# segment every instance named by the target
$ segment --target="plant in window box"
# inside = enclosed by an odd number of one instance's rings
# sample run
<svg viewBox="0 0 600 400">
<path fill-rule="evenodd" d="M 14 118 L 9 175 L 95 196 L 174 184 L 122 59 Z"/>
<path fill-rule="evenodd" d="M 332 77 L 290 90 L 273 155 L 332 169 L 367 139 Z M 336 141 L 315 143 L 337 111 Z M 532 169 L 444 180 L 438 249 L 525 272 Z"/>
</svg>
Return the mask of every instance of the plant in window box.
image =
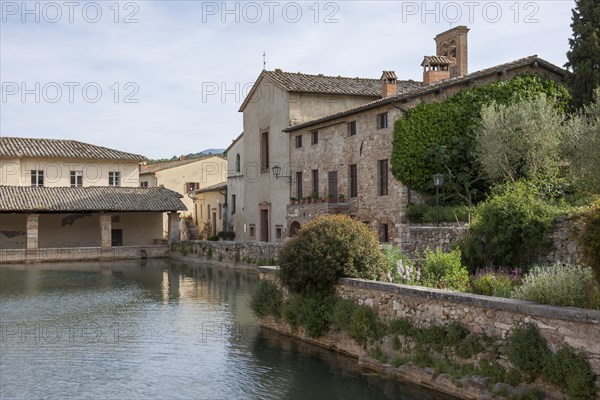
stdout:
<svg viewBox="0 0 600 400">
<path fill-rule="evenodd" d="M 313 195 L 312 193 L 312 199 L 314 203 L 318 203 L 320 200 L 320 198 L 318 194 L 314 193 Z"/>
<path fill-rule="evenodd" d="M 290 197 L 290 203 L 292 204 L 296 204 L 297 202 L 297 198 L 295 197 Z"/>
<path fill-rule="evenodd" d="M 312 203 L 312 196 L 307 196 L 306 199 L 308 204 Z"/>
<path fill-rule="evenodd" d="M 300 203 L 303 204 L 306 202 L 306 199 L 303 197 L 300 198 Z"/>
<path fill-rule="evenodd" d="M 334 196 L 332 194 L 328 194 L 327 197 L 327 202 L 329 203 L 333 203 L 334 199 Z"/>
<path fill-rule="evenodd" d="M 344 203 L 345 201 L 345 195 L 341 194 L 338 196 L 338 200 L 340 203 Z"/>
</svg>

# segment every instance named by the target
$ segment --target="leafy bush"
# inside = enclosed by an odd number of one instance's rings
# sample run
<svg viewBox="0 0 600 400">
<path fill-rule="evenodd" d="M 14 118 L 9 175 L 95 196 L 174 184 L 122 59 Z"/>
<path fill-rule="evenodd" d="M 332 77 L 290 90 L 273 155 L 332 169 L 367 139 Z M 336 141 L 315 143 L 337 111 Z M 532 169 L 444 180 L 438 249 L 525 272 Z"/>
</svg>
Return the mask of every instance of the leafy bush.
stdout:
<svg viewBox="0 0 600 400">
<path fill-rule="evenodd" d="M 552 243 L 550 236 L 553 220 L 561 212 L 557 207 L 543 200 L 536 189 L 523 182 L 517 182 L 513 184 L 502 185 L 496 188 L 492 196 L 477 206 L 472 222 L 469 227 L 468 235 L 459 240 L 459 246 L 462 250 L 463 260 L 472 272 L 483 266 L 527 266 L 536 261 L 550 250 Z"/>
<path fill-rule="evenodd" d="M 341 299 L 341 298 L 336 301 L 331 318 L 331 329 L 339 331 L 346 331 L 348 327 L 350 321 L 355 308 L 358 307 L 354 301 L 347 299 Z"/>
<path fill-rule="evenodd" d="M 514 287 L 520 284 L 520 270 L 516 269 L 509 272 L 501 269 L 496 270 L 481 269 L 471 278 L 471 292 L 477 294 L 489 296 L 504 297 L 510 297 Z"/>
<path fill-rule="evenodd" d="M 536 326 L 530 323 L 523 323 L 516 326 L 512 331 L 507 338 L 507 354 L 509 359 L 514 366 L 531 375 L 536 376 L 542 372 L 544 365 L 551 355 L 546 340 L 540 335 Z"/>
<path fill-rule="evenodd" d="M 547 266 L 534 266 L 524 278 L 523 285 L 515 289 L 512 295 L 513 298 L 532 301 L 543 304 L 562 306 L 589 308 L 600 309 L 600 290 L 593 280 L 591 268 L 559 263 Z"/>
<path fill-rule="evenodd" d="M 595 376 L 584 356 L 576 353 L 571 348 L 562 348 L 554 356 L 550 358 L 544 368 L 544 378 L 551 383 L 563 388 L 565 392 L 572 399 L 593 399 L 595 392 L 594 384 Z"/>
<path fill-rule="evenodd" d="M 281 279 L 294 293 L 303 293 L 328 290 L 340 276 L 344 276 L 367 279 L 381 279 L 385 277 L 386 267 L 386 261 L 379 248 L 379 244 L 376 238 L 366 225 L 349 217 L 341 215 L 318 216 L 306 224 L 296 237 L 286 242 L 280 253 Z"/>
<path fill-rule="evenodd" d="M 594 374 L 588 362 L 582 354 L 576 354 L 571 348 L 563 348 L 554 354 L 549 350 L 547 342 L 539 333 L 538 329 L 532 324 L 519 324 L 507 338 L 507 354 L 512 364 L 524 372 L 529 373 L 531 378 L 541 376 L 547 381 L 560 387 L 572 399 L 593 399 L 596 391 Z"/>
<path fill-rule="evenodd" d="M 461 264 L 461 252 L 457 249 L 445 254 L 439 248 L 434 252 L 430 250 L 426 250 L 421 275 L 421 281 L 425 286 L 460 291 L 466 291 L 469 284 L 469 277 L 467 269 Z"/>
<path fill-rule="evenodd" d="M 206 240 L 211 241 L 218 241 L 219 239 L 219 237 L 215 235 L 208 237 L 208 239 Z"/>
<path fill-rule="evenodd" d="M 252 294 L 250 301 L 250 307 L 251 309 L 257 317 L 271 316 L 280 317 L 281 309 L 283 302 L 283 297 L 280 289 L 274 284 L 265 280 L 261 280 Z"/>
<path fill-rule="evenodd" d="M 347 326 L 347 331 L 348 335 L 356 340 L 363 345 L 367 343 L 368 339 L 378 339 L 384 334 L 385 328 L 379 319 L 379 317 L 373 309 L 369 307 L 361 305 L 357 305 L 353 311 Z"/>
<path fill-rule="evenodd" d="M 420 270 L 415 267 L 413 262 L 407 256 L 403 254 L 400 247 L 388 244 L 383 244 L 383 253 L 387 263 L 387 281 L 412 285 L 417 283 L 420 278 Z"/>
<path fill-rule="evenodd" d="M 433 223 L 437 222 L 436 207 L 428 204 L 412 204 L 407 207 L 406 214 L 408 221 L 412 223 Z M 462 206 L 439 206 L 439 216 L 440 222 L 450 223 L 463 222 L 468 222 L 472 211 L 472 207 Z"/>
<path fill-rule="evenodd" d="M 596 281 L 600 286 L 600 199 L 594 205 L 591 210 L 586 213 L 583 217 L 584 228 L 578 237 L 578 243 L 581 251 L 582 261 L 587 265 L 592 268 Z"/>
<path fill-rule="evenodd" d="M 337 299 L 333 293 L 312 293 L 309 295 L 292 295 L 283 305 L 281 314 L 284 321 L 288 323 L 294 329 L 302 326 L 309 337 L 319 337 L 326 333 L 329 329 L 331 317 Z"/>
</svg>

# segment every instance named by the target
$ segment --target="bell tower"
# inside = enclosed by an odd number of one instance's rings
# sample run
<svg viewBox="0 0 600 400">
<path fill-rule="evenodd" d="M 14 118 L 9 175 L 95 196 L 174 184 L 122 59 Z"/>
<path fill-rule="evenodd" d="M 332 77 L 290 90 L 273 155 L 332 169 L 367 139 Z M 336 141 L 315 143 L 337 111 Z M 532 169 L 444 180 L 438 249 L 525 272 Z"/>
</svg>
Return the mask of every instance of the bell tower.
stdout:
<svg viewBox="0 0 600 400">
<path fill-rule="evenodd" d="M 465 26 L 458 26 L 447 31 L 438 34 L 434 39 L 436 43 L 436 56 L 448 57 L 451 63 L 449 67 L 450 74 L 450 78 L 462 76 L 468 74 L 468 49 L 467 36 L 469 29 Z"/>
</svg>

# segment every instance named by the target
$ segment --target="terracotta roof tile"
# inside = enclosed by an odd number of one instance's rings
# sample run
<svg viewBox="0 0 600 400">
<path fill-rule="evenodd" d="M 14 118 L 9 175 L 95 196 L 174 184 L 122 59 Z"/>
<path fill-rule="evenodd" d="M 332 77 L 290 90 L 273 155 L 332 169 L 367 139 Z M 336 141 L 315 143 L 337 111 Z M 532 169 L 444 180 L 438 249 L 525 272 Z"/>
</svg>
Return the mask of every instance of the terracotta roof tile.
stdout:
<svg viewBox="0 0 600 400">
<path fill-rule="evenodd" d="M 381 97 L 382 89 L 382 84 L 380 79 L 337 77 L 321 75 L 313 75 L 301 73 L 293 73 L 277 70 L 275 71 L 264 71 L 264 74 L 290 92 L 301 92 L 366 96 Z M 421 82 L 410 80 L 402 80 L 397 82 L 397 93 L 403 93 L 412 90 L 421 86 Z"/>
<path fill-rule="evenodd" d="M 542 67 L 559 75 L 565 76 L 567 72 L 563 69 L 535 55 L 534 55 L 471 73 L 463 76 L 447 79 L 422 86 L 417 89 L 392 97 L 380 99 L 343 111 L 300 124 L 292 126 L 282 131 L 286 132 L 290 132 L 299 130 L 342 117 L 354 114 L 405 99 L 413 98 L 451 86 L 471 81 L 476 79 L 494 74 L 502 73 L 508 70 L 529 65 Z"/>
<path fill-rule="evenodd" d="M 216 184 L 202 188 L 192 191 L 195 193 L 203 193 L 217 191 L 223 190 L 227 188 L 227 182 L 223 182 Z"/>
<path fill-rule="evenodd" d="M 203 157 L 190 158 L 182 160 L 177 160 L 161 162 L 145 165 L 140 165 L 140 174 L 153 173 L 167 169 L 173 168 L 184 165 L 208 159 L 214 157 L 218 157 L 223 159 L 227 159 L 221 155 L 210 154 L 212 155 L 201 156 Z"/>
<path fill-rule="evenodd" d="M 23 138 L 15 137 L 0 137 L 0 157 L 30 157 L 67 158 L 100 159 L 141 161 L 147 159 L 144 156 L 125 152 L 78 141 L 73 140 L 51 139 Z"/>
<path fill-rule="evenodd" d="M 188 210 L 181 200 L 182 195 L 168 189 L 162 188 L 116 187 L 43 187 L 21 186 L 0 186 L 0 212 L 97 212 L 101 211 L 114 212 L 161 212 L 183 210 Z"/>
</svg>

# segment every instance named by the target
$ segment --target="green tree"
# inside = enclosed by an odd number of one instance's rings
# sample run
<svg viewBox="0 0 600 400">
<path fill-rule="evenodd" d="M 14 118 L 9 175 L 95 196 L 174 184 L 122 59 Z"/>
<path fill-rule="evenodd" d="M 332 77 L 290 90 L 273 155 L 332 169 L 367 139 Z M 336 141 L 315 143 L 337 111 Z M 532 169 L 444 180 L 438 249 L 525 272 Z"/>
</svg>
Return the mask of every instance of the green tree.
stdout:
<svg viewBox="0 0 600 400">
<path fill-rule="evenodd" d="M 570 49 L 567 53 L 568 62 L 564 65 L 573 73 L 569 75 L 568 82 L 573 95 L 573 105 L 578 108 L 590 103 L 593 97 L 593 92 L 596 87 L 600 86 L 600 2 L 597 0 L 576 0 L 576 6 L 573 10 L 572 22 L 573 38 L 569 39 Z"/>
<path fill-rule="evenodd" d="M 435 194 L 435 188 L 432 181 L 432 174 L 442 172 L 446 177 L 441 193 L 449 200 L 470 205 L 483 199 L 490 186 L 475 158 L 475 132 L 481 120 L 480 115 L 481 107 L 493 101 L 499 104 L 507 105 L 516 100 L 533 97 L 543 93 L 549 97 L 557 99 L 557 108 L 562 111 L 568 106 L 570 96 L 566 89 L 556 82 L 538 75 L 524 74 L 507 81 L 502 81 L 463 91 L 442 102 L 424 102 L 410 110 L 409 116 L 396 121 L 394 132 L 392 156 L 392 172 L 395 178 L 423 194 Z"/>
<path fill-rule="evenodd" d="M 508 105 L 499 105 L 494 102 L 483 107 L 481 113 L 481 124 L 476 133 L 476 143 L 475 147 L 477 158 L 487 176 L 494 181 L 500 181 L 509 180 L 514 182 L 520 179 L 545 178 L 557 177 L 561 160 L 561 144 L 566 135 L 566 129 L 564 125 L 564 113 L 557 111 L 556 100 L 542 94 L 536 98 L 520 100 Z"/>
<path fill-rule="evenodd" d="M 600 87 L 595 92 L 594 100 L 590 105 L 584 106 L 582 110 L 571 119 L 570 124 L 571 128 L 570 135 L 566 141 L 565 148 L 566 157 L 569 159 L 571 166 L 571 176 L 576 185 L 582 190 L 594 193 L 600 193 Z"/>
</svg>

